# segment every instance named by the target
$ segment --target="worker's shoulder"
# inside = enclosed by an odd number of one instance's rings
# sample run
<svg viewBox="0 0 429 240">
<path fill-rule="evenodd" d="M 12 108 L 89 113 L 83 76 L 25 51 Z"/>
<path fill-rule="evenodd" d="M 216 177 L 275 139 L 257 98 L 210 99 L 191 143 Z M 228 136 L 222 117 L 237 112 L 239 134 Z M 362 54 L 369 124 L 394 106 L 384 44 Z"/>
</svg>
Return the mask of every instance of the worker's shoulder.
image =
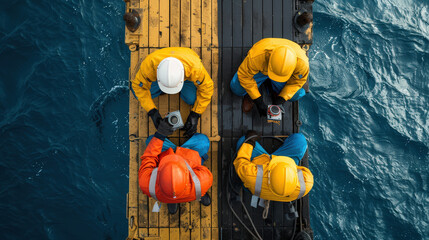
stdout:
<svg viewBox="0 0 429 240">
<path fill-rule="evenodd" d="M 155 51 L 148 55 L 148 57 L 160 55 L 176 55 L 187 54 L 195 56 L 199 57 L 198 56 L 198 54 L 196 52 L 189 48 L 185 47 L 167 47 L 165 48 L 159 49 Z"/>
<path fill-rule="evenodd" d="M 303 174 L 304 177 L 306 181 L 313 182 L 313 175 L 311 171 L 307 168 L 302 166 L 297 166 L 298 171 L 299 170 L 302 170 Z"/>
<path fill-rule="evenodd" d="M 309 61 L 306 55 L 306 52 L 302 49 L 300 45 L 290 40 L 282 38 L 264 38 L 259 41 L 253 45 L 249 52 L 248 56 L 251 58 L 257 58 L 265 55 L 267 51 L 271 51 L 275 48 L 279 46 L 288 46 L 292 48 L 296 53 L 298 58 L 299 58 L 305 61 Z"/>
</svg>

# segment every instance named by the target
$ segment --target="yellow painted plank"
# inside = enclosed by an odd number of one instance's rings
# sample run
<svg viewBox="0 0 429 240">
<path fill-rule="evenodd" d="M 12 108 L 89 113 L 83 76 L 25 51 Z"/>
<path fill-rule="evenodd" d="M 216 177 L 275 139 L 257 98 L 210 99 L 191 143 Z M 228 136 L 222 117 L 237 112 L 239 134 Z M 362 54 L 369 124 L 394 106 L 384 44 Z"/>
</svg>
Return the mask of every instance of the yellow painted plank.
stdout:
<svg viewBox="0 0 429 240">
<path fill-rule="evenodd" d="M 160 228 L 159 231 L 159 235 L 161 240 L 168 239 L 170 239 L 170 229 L 168 228 Z"/>
<path fill-rule="evenodd" d="M 181 26 L 180 31 L 181 29 L 181 35 L 180 39 L 181 41 L 181 45 L 179 46 L 186 47 L 190 47 L 190 36 L 191 38 L 190 31 L 190 27 L 191 29 L 190 22 L 190 0 L 181 0 Z"/>
<path fill-rule="evenodd" d="M 180 239 L 189 239 L 190 237 L 190 233 L 189 229 L 190 225 L 190 203 L 188 202 L 186 203 L 180 203 Z"/>
<path fill-rule="evenodd" d="M 140 15 L 141 21 L 142 26 L 141 24 L 142 32 L 141 30 L 142 35 L 139 38 L 139 46 L 142 47 L 148 47 L 149 45 L 149 10 L 148 5 L 149 7 L 149 1 L 147 0 L 140 0 L 140 8 L 141 8 L 143 12 L 141 16 Z"/>
<path fill-rule="evenodd" d="M 218 69 L 219 53 L 219 49 L 217 48 L 211 48 L 212 54 L 212 62 L 211 60 L 212 66 L 211 75 L 214 82 L 214 93 L 212 97 L 212 103 L 211 101 L 212 109 L 212 136 L 218 136 Z"/>
<path fill-rule="evenodd" d="M 180 238 L 180 231 L 178 227 L 170 227 L 169 231 L 170 233 L 170 239 L 175 240 L 179 240 Z"/>
<path fill-rule="evenodd" d="M 148 211 L 149 213 L 149 228 L 156 228 L 159 226 L 159 213 L 155 212 L 152 212 L 152 209 L 156 201 L 153 198 L 149 197 Z M 149 124 L 148 134 L 149 136 L 154 134 L 156 131 L 156 129 L 154 125 L 152 120 L 149 117 L 148 120 L 148 126 Z M 153 101 L 155 105 L 155 106 L 159 106 L 159 98 L 154 98 Z M 151 53 L 157 49 L 150 48 L 149 51 L 149 53 Z M 155 230 L 151 230 L 149 229 L 149 235 L 154 234 L 153 231 Z M 150 9 L 152 2 L 153 1 L 149 1 L 150 6 L 149 7 Z M 151 13 L 151 9 L 150 11 L 149 9 L 150 13 L 149 16 Z M 161 206 L 164 207 L 166 206 Z"/>
<path fill-rule="evenodd" d="M 139 192 L 138 183 L 138 177 L 137 173 L 139 156 L 138 153 L 138 141 L 130 142 L 130 150 L 129 173 L 129 182 L 128 205 L 128 217 L 129 237 L 136 237 L 138 234 L 138 190 Z M 130 91 L 129 98 L 129 135 L 138 136 L 138 114 L 139 104 Z M 132 80 L 135 76 L 136 72 L 135 67 L 138 63 L 138 52 L 131 52 L 130 63 L 129 80 Z"/>
<path fill-rule="evenodd" d="M 181 17 L 180 10 L 181 6 L 180 4 L 180 0 L 170 0 L 170 47 L 179 47 L 180 45 L 180 23 Z"/>
<path fill-rule="evenodd" d="M 159 107 L 159 111 L 162 117 L 163 117 L 168 113 L 169 109 L 169 95 L 167 94 L 163 94 L 158 97 Z M 166 204 L 161 204 L 163 205 L 160 210 L 159 215 L 159 227 L 169 227 L 169 222 L 168 209 Z"/>
<path fill-rule="evenodd" d="M 148 204 L 148 196 L 146 195 L 139 189 L 139 227 L 147 228 L 149 226 L 149 222 L 148 211 L 149 211 Z M 146 111 L 140 106 L 139 109 L 139 137 L 148 137 L 148 116 Z M 147 48 L 139 48 L 139 65 L 144 59 L 148 54 Z M 145 140 L 139 140 L 139 157 L 143 155 L 145 148 Z M 141 164 L 141 160 L 139 158 L 139 165 Z M 138 185 L 138 180 L 137 183 Z"/>
<path fill-rule="evenodd" d="M 128 237 L 130 238 L 134 238 L 138 237 L 138 215 L 137 208 L 132 208 L 128 209 L 128 226 L 129 230 Z"/>
<path fill-rule="evenodd" d="M 133 0 L 129 2 L 129 5 L 134 8 L 138 8 L 139 6 L 139 1 L 137 0 Z"/>
<path fill-rule="evenodd" d="M 212 152 L 211 151 L 212 166 L 211 170 L 213 174 L 213 183 L 211 190 L 212 203 L 211 205 L 212 209 L 211 218 L 212 218 L 211 227 L 218 227 L 218 164 L 217 166 L 218 158 L 218 142 L 212 142 L 211 146 Z"/>
<path fill-rule="evenodd" d="M 204 240 L 210 240 L 211 238 L 211 228 L 202 227 L 201 230 L 201 239 Z"/>
<path fill-rule="evenodd" d="M 217 47 L 219 46 L 218 39 L 218 3 L 216 0 L 212 0 L 211 2 L 212 8 L 212 16 L 211 20 L 212 22 L 211 26 L 212 36 L 212 47 Z"/>
<path fill-rule="evenodd" d="M 159 228 L 157 227 L 150 227 L 149 230 L 149 235 L 150 237 L 159 236 Z"/>
<path fill-rule="evenodd" d="M 129 207 L 137 207 L 137 197 L 138 193 L 137 176 L 136 170 L 138 169 L 138 142 L 130 142 L 130 151 L 129 174 Z M 138 136 L 138 112 L 139 104 L 130 91 L 129 102 L 129 135 Z M 138 52 L 131 52 L 131 64 L 136 65 L 138 61 Z M 132 65 L 130 68 L 130 73 L 129 80 L 133 79 L 136 73 Z"/>
<path fill-rule="evenodd" d="M 218 240 L 219 238 L 219 229 L 217 228 L 212 228 L 212 230 L 211 228 L 212 232 L 211 236 L 212 234 L 212 239 L 214 240 Z"/>
<path fill-rule="evenodd" d="M 192 47 L 192 50 L 196 52 L 201 59 L 201 48 L 199 47 Z M 199 132 L 200 134 L 201 130 L 201 118 L 199 122 L 198 120 L 197 132 Z"/>
<path fill-rule="evenodd" d="M 167 116 L 166 115 L 169 111 L 169 95 L 167 94 L 163 94 L 158 97 L 158 102 L 159 104 L 158 109 L 160 113 L 161 117 Z"/>
<path fill-rule="evenodd" d="M 212 41 L 211 36 L 212 38 L 212 24 L 212 0 L 202 0 L 202 11 L 201 15 L 202 23 L 201 27 L 202 43 L 201 47 L 208 47 L 211 45 Z"/>
<path fill-rule="evenodd" d="M 201 0 L 191 0 L 191 47 L 201 47 Z"/>
<path fill-rule="evenodd" d="M 218 227 L 218 167 L 218 142 L 212 142 L 211 146 L 212 150 L 212 166 L 211 170 L 213 174 L 213 181 L 214 183 L 212 187 L 212 215 L 211 213 L 212 218 L 212 222 L 211 227 Z M 218 48 L 212 48 L 212 78 L 214 81 L 214 93 L 212 99 L 212 116 L 211 120 L 212 128 L 211 127 L 212 132 L 212 136 L 218 136 Z M 213 239 L 214 237 L 213 233 L 212 235 Z M 217 31 L 216 36 L 217 38 Z M 214 2 L 211 3 L 214 4 Z"/>
<path fill-rule="evenodd" d="M 159 27 L 160 23 L 159 14 L 159 0 L 149 0 L 149 47 L 159 47 Z"/>
<path fill-rule="evenodd" d="M 170 33 L 169 26 L 169 10 L 170 8 L 169 3 L 170 5 L 169 0 L 160 0 L 159 2 L 160 6 L 159 7 L 160 11 L 159 26 L 159 46 L 162 47 L 168 47 L 170 42 L 169 33 Z"/>
<path fill-rule="evenodd" d="M 191 225 L 192 229 L 191 234 L 191 239 L 201 239 L 201 234 L 200 229 L 201 225 L 200 218 L 200 211 L 201 205 L 199 201 L 193 201 L 190 203 L 191 211 Z"/>
<path fill-rule="evenodd" d="M 148 206 L 149 210 L 149 228 L 155 228 L 157 229 L 159 225 L 158 223 L 159 217 L 159 213 L 155 212 L 152 212 L 153 207 L 156 201 L 153 198 L 149 197 L 149 202 Z M 165 207 L 167 206 L 163 206 L 161 207 Z M 150 231 L 149 233 L 151 233 Z"/>
<path fill-rule="evenodd" d="M 211 137 L 211 129 L 212 127 L 211 122 L 212 114 L 211 116 L 212 108 L 212 104 L 209 104 L 206 110 L 202 115 L 201 120 L 201 133 Z M 201 227 L 206 228 L 211 226 L 211 217 L 212 219 L 211 213 L 212 205 L 208 206 L 201 206 Z M 211 51 L 206 48 L 202 48 L 202 62 L 208 73 L 211 74 Z M 211 150 L 208 155 L 209 155 L 209 159 L 205 161 L 204 165 L 211 171 L 211 167 L 212 157 Z M 208 195 L 212 196 L 212 187 L 208 191 Z M 217 184 L 214 181 L 213 184 Z M 212 172 L 214 174 L 218 174 L 213 172 Z"/>
<path fill-rule="evenodd" d="M 138 236 L 143 239 L 149 236 L 148 229 L 149 228 L 139 228 L 139 234 Z"/>
</svg>

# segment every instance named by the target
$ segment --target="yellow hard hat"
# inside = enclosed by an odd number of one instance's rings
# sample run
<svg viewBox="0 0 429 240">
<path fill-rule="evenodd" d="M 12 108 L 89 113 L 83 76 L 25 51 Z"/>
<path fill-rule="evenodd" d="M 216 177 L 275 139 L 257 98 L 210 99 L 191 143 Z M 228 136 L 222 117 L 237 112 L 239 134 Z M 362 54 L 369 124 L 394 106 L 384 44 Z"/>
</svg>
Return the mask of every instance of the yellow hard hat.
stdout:
<svg viewBox="0 0 429 240">
<path fill-rule="evenodd" d="M 275 156 L 270 162 L 268 166 L 269 173 L 268 176 L 268 184 L 271 191 L 275 194 L 282 197 L 288 196 L 294 192 L 298 184 L 297 167 L 293 159 L 283 156 Z"/>
<path fill-rule="evenodd" d="M 291 47 L 282 45 L 277 47 L 273 49 L 269 60 L 268 71 L 268 75 L 271 80 L 279 82 L 286 82 L 291 76 L 295 69 L 297 62 L 297 57 L 295 51 Z"/>
</svg>

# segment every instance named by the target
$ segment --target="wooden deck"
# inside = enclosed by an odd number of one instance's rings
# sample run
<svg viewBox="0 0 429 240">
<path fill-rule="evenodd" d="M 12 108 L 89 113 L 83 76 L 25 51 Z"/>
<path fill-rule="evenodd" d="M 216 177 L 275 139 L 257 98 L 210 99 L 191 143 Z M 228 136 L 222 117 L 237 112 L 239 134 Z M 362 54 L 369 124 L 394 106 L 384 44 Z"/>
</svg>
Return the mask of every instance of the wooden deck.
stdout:
<svg viewBox="0 0 429 240">
<path fill-rule="evenodd" d="M 129 115 L 130 153 L 129 191 L 127 199 L 127 216 L 129 223 L 129 239 L 218 239 L 218 184 L 218 164 L 218 128 L 217 79 L 218 69 L 217 2 L 209 0 L 131 0 L 126 2 L 126 11 L 135 10 L 139 12 L 142 22 L 138 30 L 132 34 L 126 28 L 125 41 L 130 47 L 131 55 L 129 78 L 133 79 L 139 68 L 141 61 L 150 53 L 160 48 L 181 46 L 191 48 L 200 55 L 204 66 L 211 75 L 215 85 L 214 95 L 211 103 L 202 115 L 199 126 L 198 131 L 207 135 L 211 141 L 211 147 L 208 160 L 203 164 L 213 172 L 214 179 L 213 185 L 209 192 L 212 197 L 212 205 L 207 207 L 202 206 L 197 201 L 181 204 L 178 213 L 169 216 L 166 205 L 162 206 L 159 213 L 153 213 L 151 209 L 155 201 L 142 193 L 138 186 L 138 170 L 141 156 L 145 148 L 145 141 L 148 136 L 155 133 L 155 129 L 146 112 L 140 106 L 137 100 L 130 93 L 129 104 Z M 162 95 L 154 100 L 159 110 L 161 115 L 180 109 L 182 115 L 185 121 L 190 111 L 190 107 L 177 95 Z M 175 132 L 170 139 L 177 145 L 184 143 L 183 132 Z"/>
<path fill-rule="evenodd" d="M 142 60 L 150 53 L 160 48 L 175 46 L 190 47 L 199 54 L 206 69 L 210 73 L 215 84 L 215 89 L 212 101 L 200 120 L 199 132 L 206 134 L 211 140 L 210 158 L 204 164 L 212 171 L 214 178 L 213 185 L 209 192 L 212 197 L 212 204 L 208 207 L 200 206 L 200 202 L 195 202 L 180 204 L 180 209 L 176 215 L 169 215 L 165 204 L 159 213 L 150 212 L 155 201 L 143 194 L 138 186 L 138 170 L 141 156 L 145 148 L 145 141 L 148 136 L 155 133 L 155 128 L 138 102 L 130 92 L 129 113 L 130 154 L 129 192 L 127 196 L 127 216 L 129 224 L 129 239 L 252 239 L 232 215 L 226 201 L 227 168 L 232 159 L 237 140 L 249 129 L 254 129 L 265 135 L 287 135 L 299 131 L 299 103 L 286 103 L 284 119 L 281 125 L 270 124 L 263 121 L 255 113 L 245 114 L 241 112 L 241 98 L 233 95 L 229 87 L 230 80 L 252 45 L 264 37 L 279 37 L 291 39 L 303 45 L 309 45 L 313 42 L 311 33 L 299 33 L 293 26 L 293 18 L 298 10 L 305 8 L 311 12 L 311 3 L 297 0 L 138 0 L 126 0 L 126 11 L 137 10 L 143 23 L 134 34 L 125 29 L 125 43 L 129 46 L 131 53 L 129 76 L 130 80 L 134 78 Z M 254 209 L 248 208 L 263 239 L 288 239 L 293 233 L 293 223 L 285 219 L 286 205 L 282 203 L 272 203 L 267 221 L 261 218 L 262 208 Z M 162 114 L 179 109 L 185 121 L 191 108 L 176 95 L 163 95 L 153 100 Z M 298 202 L 300 217 L 298 223 L 297 230 L 310 227 L 308 196 Z M 183 132 L 176 132 L 170 139 L 177 144 L 182 144 L 186 139 L 182 137 Z M 263 145 L 270 151 L 279 144 L 273 140 L 264 140 Z M 241 206 L 236 202 L 232 204 L 242 218 L 244 213 Z M 250 193 L 244 191 L 244 202 L 249 206 Z M 306 154 L 302 164 L 308 167 L 308 159 Z M 223 137 L 219 143 L 219 134 Z M 308 90 L 308 84 L 304 87 Z"/>
</svg>

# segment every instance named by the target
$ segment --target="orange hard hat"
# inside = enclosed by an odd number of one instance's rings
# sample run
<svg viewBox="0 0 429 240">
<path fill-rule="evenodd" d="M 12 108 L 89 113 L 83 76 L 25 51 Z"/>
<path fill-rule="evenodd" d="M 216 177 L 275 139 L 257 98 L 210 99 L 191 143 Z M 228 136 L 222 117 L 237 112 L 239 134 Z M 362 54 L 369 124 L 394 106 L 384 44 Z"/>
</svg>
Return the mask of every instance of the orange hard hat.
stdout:
<svg viewBox="0 0 429 240">
<path fill-rule="evenodd" d="M 285 197 L 293 193 L 296 188 L 298 183 L 297 168 L 296 164 L 293 159 L 283 156 L 275 156 L 270 162 L 268 166 L 269 173 L 268 178 L 269 187 L 273 193 L 279 196 Z"/>
<path fill-rule="evenodd" d="M 297 62 L 297 56 L 295 52 L 292 48 L 288 46 L 283 45 L 277 47 L 273 49 L 269 60 L 268 69 L 268 75 L 271 80 L 278 82 L 286 82 L 291 76 L 295 69 Z"/>
<path fill-rule="evenodd" d="M 158 182 L 160 190 L 168 197 L 173 198 L 180 197 L 184 193 L 186 188 L 189 183 L 188 179 L 189 177 L 189 171 L 185 163 L 185 159 L 178 155 L 174 154 L 170 154 L 165 156 L 160 163 L 158 171 Z"/>
</svg>

